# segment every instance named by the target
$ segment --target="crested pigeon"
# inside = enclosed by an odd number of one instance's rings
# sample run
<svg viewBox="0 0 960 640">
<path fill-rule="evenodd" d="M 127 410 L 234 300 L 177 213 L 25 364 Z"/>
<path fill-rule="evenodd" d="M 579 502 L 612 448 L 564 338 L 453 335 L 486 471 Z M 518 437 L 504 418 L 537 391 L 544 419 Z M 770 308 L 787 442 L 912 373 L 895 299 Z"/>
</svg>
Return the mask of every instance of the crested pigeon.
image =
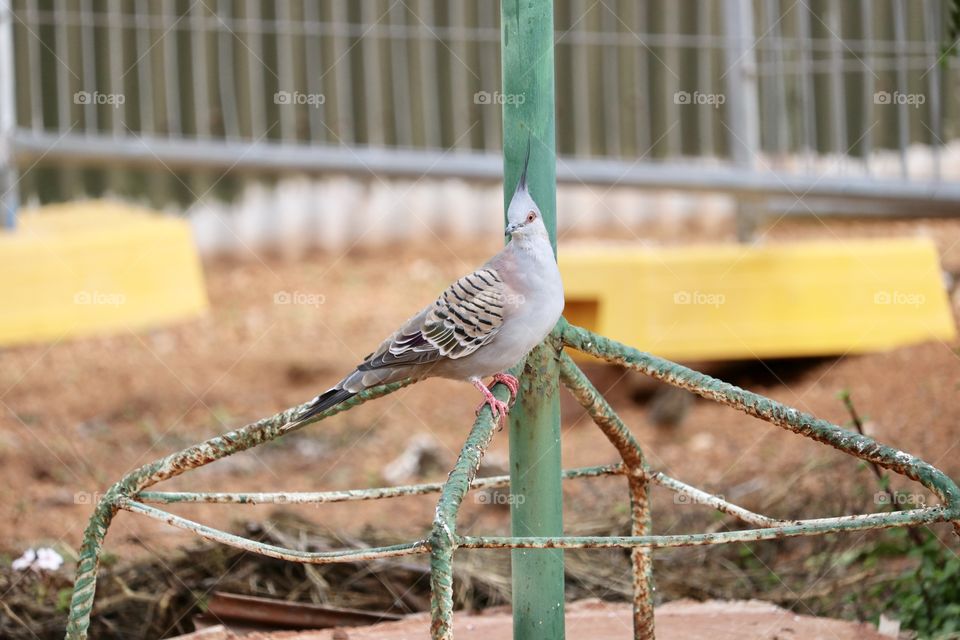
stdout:
<svg viewBox="0 0 960 640">
<path fill-rule="evenodd" d="M 299 423 L 346 400 L 367 388 L 408 378 L 418 379 L 438 377 L 470 381 L 484 397 L 476 412 L 489 405 L 501 430 L 519 389 L 518 380 L 506 372 L 546 337 L 558 321 L 564 306 L 562 281 L 541 212 L 528 190 L 527 174 L 530 152 L 528 143 L 525 165 L 508 208 L 506 234 L 510 239 L 504 248 L 477 270 L 457 280 L 432 303 L 408 320 L 348 375 L 333 387 L 313 399 L 297 418 Z M 499 381 L 510 389 L 510 402 L 501 402 L 489 390 Z M 489 387 L 482 382 L 488 375 L 494 378 Z"/>
</svg>

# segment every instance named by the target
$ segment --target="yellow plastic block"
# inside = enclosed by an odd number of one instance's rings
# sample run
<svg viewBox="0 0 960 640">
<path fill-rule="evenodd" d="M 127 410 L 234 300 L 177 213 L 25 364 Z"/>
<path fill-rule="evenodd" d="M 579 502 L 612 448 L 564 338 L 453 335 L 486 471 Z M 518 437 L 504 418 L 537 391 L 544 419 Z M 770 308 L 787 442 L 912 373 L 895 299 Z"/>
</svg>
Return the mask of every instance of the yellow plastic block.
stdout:
<svg viewBox="0 0 960 640">
<path fill-rule="evenodd" d="M 186 221 L 121 204 L 103 201 L 87 201 L 22 211 L 16 230 L 0 232 L 0 345 L 45 341 L 90 334 L 140 329 L 196 316 L 208 308 L 201 268 Z"/>
<path fill-rule="evenodd" d="M 755 246 L 739 245 L 714 245 L 673 248 L 642 248 L 620 245 L 561 248 L 559 261 L 565 284 L 568 318 L 604 335 L 667 358 L 688 360 L 829 355 L 870 352 L 930 340 L 953 341 L 956 333 L 934 243 L 921 237 L 883 240 L 852 240 Z"/>
</svg>

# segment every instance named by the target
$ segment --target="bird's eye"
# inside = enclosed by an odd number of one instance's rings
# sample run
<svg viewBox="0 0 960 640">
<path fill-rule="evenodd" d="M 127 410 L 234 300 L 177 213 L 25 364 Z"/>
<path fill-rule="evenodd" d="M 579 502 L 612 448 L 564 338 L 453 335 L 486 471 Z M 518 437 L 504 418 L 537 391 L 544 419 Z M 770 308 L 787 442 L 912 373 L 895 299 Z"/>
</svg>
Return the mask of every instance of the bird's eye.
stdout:
<svg viewBox="0 0 960 640">
<path fill-rule="evenodd" d="M 536 214 L 534 211 L 530 211 L 526 219 L 526 222 L 529 223 L 533 222 L 536 218 Z"/>
</svg>

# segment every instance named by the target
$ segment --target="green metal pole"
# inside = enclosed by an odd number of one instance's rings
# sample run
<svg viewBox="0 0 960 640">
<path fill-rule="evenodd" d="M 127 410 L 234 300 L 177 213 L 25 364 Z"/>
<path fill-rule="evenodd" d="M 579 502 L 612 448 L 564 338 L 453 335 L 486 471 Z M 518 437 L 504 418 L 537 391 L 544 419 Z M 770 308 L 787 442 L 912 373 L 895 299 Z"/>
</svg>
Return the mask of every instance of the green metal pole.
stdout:
<svg viewBox="0 0 960 640">
<path fill-rule="evenodd" d="M 504 143 L 505 211 L 518 179 L 529 139 L 530 153 L 528 180 L 533 197 L 539 206 L 556 252 L 555 98 L 554 94 L 553 0 L 501 0 L 502 95 Z M 519 397 L 510 419 L 511 530 L 513 536 L 541 536 L 562 535 L 562 509 L 558 346 L 544 343 L 529 355 L 523 372 Z M 560 639 L 564 637 L 564 560 L 562 550 L 514 549 L 512 555 L 514 640 Z"/>
</svg>

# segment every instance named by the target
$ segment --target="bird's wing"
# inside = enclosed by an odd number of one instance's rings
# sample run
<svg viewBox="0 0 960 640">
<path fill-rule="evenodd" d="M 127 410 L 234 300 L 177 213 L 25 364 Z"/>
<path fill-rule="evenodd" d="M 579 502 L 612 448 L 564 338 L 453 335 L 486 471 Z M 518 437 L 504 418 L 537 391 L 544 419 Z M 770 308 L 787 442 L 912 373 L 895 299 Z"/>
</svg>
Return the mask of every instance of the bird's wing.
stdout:
<svg viewBox="0 0 960 640">
<path fill-rule="evenodd" d="M 460 279 L 439 296 L 435 303 L 421 312 L 365 359 L 358 368 L 360 372 L 395 366 L 426 364 L 445 358 L 456 359 L 469 355 L 492 340 L 503 324 L 506 287 L 495 269 L 486 266 Z"/>
</svg>

